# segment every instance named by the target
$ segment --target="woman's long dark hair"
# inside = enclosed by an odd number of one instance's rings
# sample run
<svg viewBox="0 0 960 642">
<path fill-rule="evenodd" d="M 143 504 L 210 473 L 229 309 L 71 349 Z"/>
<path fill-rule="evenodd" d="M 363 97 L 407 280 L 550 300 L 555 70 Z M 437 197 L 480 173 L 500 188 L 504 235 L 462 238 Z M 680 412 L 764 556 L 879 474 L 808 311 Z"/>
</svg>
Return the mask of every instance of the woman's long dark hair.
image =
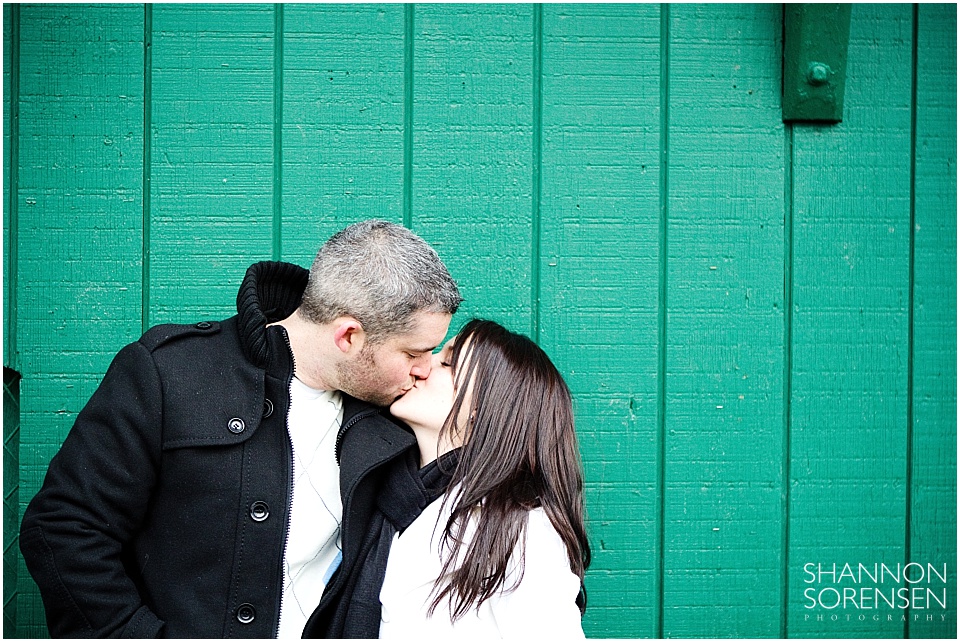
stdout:
<svg viewBox="0 0 960 642">
<path fill-rule="evenodd" d="M 509 331 L 495 322 L 475 319 L 466 324 L 454 341 L 451 360 L 456 388 L 455 404 L 440 433 L 460 436 L 465 442 L 451 480 L 451 489 L 459 483 L 459 491 L 443 500 L 452 502 L 452 511 L 444 532 L 444 566 L 436 585 L 431 614 L 445 597 L 450 599 L 451 616 L 454 621 L 502 590 L 513 588 L 504 586 L 510 557 L 518 541 L 524 541 L 528 511 L 541 505 L 565 545 L 571 571 L 582 579 L 591 559 L 584 524 L 583 478 L 569 389 L 546 353 L 527 337 Z M 456 424 L 468 392 L 471 397 L 466 426 Z M 474 535 L 466 542 L 467 524 L 474 521 Z"/>
</svg>

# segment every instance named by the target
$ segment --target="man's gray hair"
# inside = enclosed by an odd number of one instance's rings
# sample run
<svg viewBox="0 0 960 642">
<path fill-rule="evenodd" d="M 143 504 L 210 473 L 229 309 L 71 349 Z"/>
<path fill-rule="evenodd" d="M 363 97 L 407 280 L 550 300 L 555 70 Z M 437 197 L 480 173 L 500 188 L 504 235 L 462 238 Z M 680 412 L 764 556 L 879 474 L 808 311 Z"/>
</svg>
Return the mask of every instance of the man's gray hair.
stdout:
<svg viewBox="0 0 960 642">
<path fill-rule="evenodd" d="M 326 323 L 342 316 L 351 316 L 361 323 L 370 342 L 378 342 L 393 334 L 409 331 L 413 326 L 413 315 L 418 312 L 455 313 L 462 299 L 456 284 L 437 254 L 425 241 L 404 227 L 383 220 L 367 220 L 349 226 L 334 235 L 320 248 L 310 270 L 308 283 L 301 303 L 300 312 L 309 322 Z"/>
</svg>

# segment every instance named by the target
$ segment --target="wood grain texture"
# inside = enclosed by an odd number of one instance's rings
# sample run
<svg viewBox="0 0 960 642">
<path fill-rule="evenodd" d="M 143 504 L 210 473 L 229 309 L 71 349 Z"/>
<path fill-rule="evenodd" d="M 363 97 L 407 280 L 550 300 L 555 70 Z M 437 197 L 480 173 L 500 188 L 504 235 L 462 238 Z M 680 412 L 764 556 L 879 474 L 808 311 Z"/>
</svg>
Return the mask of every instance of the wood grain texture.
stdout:
<svg viewBox="0 0 960 642">
<path fill-rule="evenodd" d="M 273 163 L 274 9 L 273 5 L 158 5 L 153 8 L 150 233 L 150 323 L 190 322 L 200 318 L 224 318 L 235 313 L 236 289 L 249 263 L 271 257 L 273 212 Z"/>
<path fill-rule="evenodd" d="M 403 216 L 404 12 L 402 5 L 331 5 L 320 12 L 314 5 L 285 5 L 284 10 L 283 78 L 284 90 L 283 121 L 283 258 L 308 267 L 320 246 L 333 232 L 356 221 L 377 217 L 401 224 Z"/>
<path fill-rule="evenodd" d="M 957 210 L 956 174 L 957 16 L 955 5 L 918 5 L 915 113 L 916 117 L 915 152 L 913 346 L 912 426 L 911 499 L 909 554 L 911 561 L 945 564 L 948 570 L 947 597 L 951 610 L 932 610 L 933 621 L 926 619 L 928 614 L 915 610 L 906 630 L 910 637 L 951 638 L 957 637 L 956 602 L 957 463 L 955 446 L 957 437 L 956 374 L 957 227 L 955 217 Z"/>
<path fill-rule="evenodd" d="M 660 129 L 660 12 L 656 4 L 639 7 L 620 5 L 543 5 L 543 102 L 540 343 L 556 362 L 575 395 L 578 431 L 587 480 L 589 535 L 594 559 L 587 577 L 589 606 L 584 624 L 587 635 L 602 637 L 656 637 L 657 602 L 656 571 L 659 560 L 657 536 L 657 337 L 658 333 Z"/>
<path fill-rule="evenodd" d="M 532 176 L 533 68 L 533 10 L 531 5 L 487 5 L 416 5 L 413 17 L 413 97 L 412 228 L 435 247 L 458 283 L 465 300 L 450 330 L 454 331 L 473 316 L 481 315 L 498 321 L 515 330 L 526 331 L 531 327 Z"/>
<path fill-rule="evenodd" d="M 895 637 L 904 634 L 900 618 L 859 621 L 857 610 L 805 609 L 804 589 L 844 588 L 829 581 L 804 583 L 803 564 L 903 563 L 906 496 L 910 203 L 911 12 L 909 6 L 854 5 L 850 38 L 844 121 L 832 128 L 810 125 L 795 128 L 794 165 L 794 278 L 790 536 L 789 635 L 807 637 Z M 823 602 L 833 604 L 832 593 Z"/>
<path fill-rule="evenodd" d="M 781 7 L 770 5 L 676 5 L 670 7 L 669 78 L 670 83 L 666 363 L 666 425 L 663 635 L 669 637 L 719 636 L 772 637 L 779 635 L 782 543 L 783 369 L 784 182 L 783 129 L 779 112 Z"/>
<path fill-rule="evenodd" d="M 19 8 L 15 9 L 12 5 L 4 4 L 3 9 L 3 185 L 4 192 L 3 209 L 3 277 L 5 285 L 3 303 L 7 312 L 4 316 L 4 365 L 17 368 L 16 347 L 16 320 L 15 307 L 17 288 L 16 282 L 17 250 L 11 246 L 11 240 L 16 240 L 18 223 L 15 198 L 16 190 L 16 171 L 19 167 L 18 148 L 19 137 L 13 133 L 18 125 L 18 120 L 14 120 L 14 110 L 19 107 Z M 16 90 L 16 96 L 11 95 Z"/>
<path fill-rule="evenodd" d="M 139 305 L 141 276 L 142 60 L 143 6 L 78 7 L 31 5 L 20 7 L 19 182 L 16 198 L 19 213 L 17 339 L 23 376 L 21 387 L 21 500 L 23 507 L 37 491 L 48 463 L 117 350 L 140 333 Z M 43 609 L 25 570 L 21 566 L 18 623 L 21 635 L 32 636 L 45 632 Z"/>
</svg>

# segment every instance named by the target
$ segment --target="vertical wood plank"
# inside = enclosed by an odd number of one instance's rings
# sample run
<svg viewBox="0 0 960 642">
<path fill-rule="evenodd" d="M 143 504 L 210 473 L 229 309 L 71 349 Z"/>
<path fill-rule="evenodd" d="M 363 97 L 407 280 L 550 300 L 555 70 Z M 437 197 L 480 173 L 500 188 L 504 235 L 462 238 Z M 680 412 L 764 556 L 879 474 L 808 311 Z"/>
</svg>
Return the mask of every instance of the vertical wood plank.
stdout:
<svg viewBox="0 0 960 642">
<path fill-rule="evenodd" d="M 586 473 L 588 529 L 594 559 L 586 579 L 589 603 L 584 622 L 586 635 L 611 638 L 656 637 L 658 544 L 657 539 L 657 342 L 658 332 L 660 129 L 660 13 L 658 5 L 543 5 L 542 219 L 541 278 L 541 345 L 553 357 L 574 393 L 579 439 Z"/>
<path fill-rule="evenodd" d="M 670 7 L 670 89 L 666 362 L 666 418 L 663 633 L 664 637 L 777 637 L 780 633 L 784 431 L 782 396 L 784 372 L 783 298 L 784 134 L 780 111 L 781 65 L 781 8 L 776 5 L 675 5 Z"/>
<path fill-rule="evenodd" d="M 809 608 L 804 589 L 872 588 L 869 578 L 855 586 L 834 583 L 830 576 L 818 576 L 813 582 L 803 569 L 809 562 L 830 570 L 833 564 L 903 564 L 906 492 L 907 406 L 910 211 L 911 53 L 911 11 L 908 5 L 853 5 L 843 123 L 834 126 L 798 125 L 794 133 L 794 277 L 790 534 L 789 635 L 797 637 L 900 637 L 905 629 L 899 611 L 879 611 L 886 618 L 858 620 L 862 612 L 851 605 Z M 823 604 L 834 606 L 835 596 L 828 591 Z M 888 581 L 881 588 L 897 588 Z"/>
<path fill-rule="evenodd" d="M 309 266 L 321 244 L 334 232 L 351 223 L 373 217 L 402 223 L 403 194 L 404 22 L 402 5 L 326 5 L 296 4 L 284 6 L 283 205 L 283 259 Z"/>
<path fill-rule="evenodd" d="M 3 212 L 3 241 L 4 315 L 4 366 L 18 368 L 16 353 L 16 286 L 18 246 L 17 233 L 18 221 L 15 196 L 17 181 L 19 135 L 15 133 L 19 124 L 17 114 L 19 105 L 19 8 L 5 3 L 3 7 L 3 182 L 4 189 Z"/>
<path fill-rule="evenodd" d="M 452 331 L 477 314 L 498 321 L 514 330 L 528 332 L 531 325 L 532 172 L 533 66 L 533 10 L 531 5 L 416 5 L 414 13 L 412 206 L 411 221 L 413 229 L 435 247 L 456 280 L 465 299 Z"/>
<path fill-rule="evenodd" d="M 946 589 L 947 610 L 934 603 L 928 611 L 913 610 L 907 626 L 909 637 L 955 638 L 957 634 L 956 547 L 957 519 L 956 398 L 957 276 L 956 177 L 957 13 L 955 5 L 918 5 L 917 41 L 915 167 L 913 364 L 911 498 L 909 560 L 948 568 L 947 585 L 935 579 L 931 589 Z"/>
<path fill-rule="evenodd" d="M 272 5 L 223 5 L 157 5 L 153 6 L 150 244 L 150 324 L 226 317 L 235 313 L 236 289 L 249 263 L 270 258 L 273 220 L 274 116 L 274 9 Z"/>
<path fill-rule="evenodd" d="M 116 351 L 140 332 L 142 166 L 143 6 L 24 5 L 20 9 L 20 100 L 19 185 L 16 195 L 19 220 L 18 337 L 23 377 L 21 388 L 21 506 L 30 501 L 39 487 L 49 462 Z M 18 623 L 20 636 L 46 635 L 42 606 L 30 576 L 21 569 Z"/>
</svg>

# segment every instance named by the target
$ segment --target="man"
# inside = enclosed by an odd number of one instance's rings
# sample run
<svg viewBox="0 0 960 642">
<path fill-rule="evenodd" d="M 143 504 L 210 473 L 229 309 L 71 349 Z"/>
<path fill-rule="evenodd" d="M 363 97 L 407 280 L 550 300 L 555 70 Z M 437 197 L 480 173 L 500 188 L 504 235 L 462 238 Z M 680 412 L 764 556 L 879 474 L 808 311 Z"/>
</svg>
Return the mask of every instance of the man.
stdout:
<svg viewBox="0 0 960 642">
<path fill-rule="evenodd" d="M 310 272 L 288 263 L 264 262 L 249 267 L 237 297 L 238 315 L 221 322 L 157 326 L 120 351 L 51 464 L 42 488 L 26 510 L 21 529 L 21 547 L 26 564 L 41 590 L 51 635 L 73 637 L 298 637 L 340 560 L 339 527 L 344 511 L 362 523 L 372 511 L 379 471 L 416 441 L 381 409 L 429 374 L 432 351 L 443 339 L 462 297 L 436 253 L 421 239 L 402 227 L 381 221 L 365 221 L 336 233 L 319 251 Z"/>
</svg>

